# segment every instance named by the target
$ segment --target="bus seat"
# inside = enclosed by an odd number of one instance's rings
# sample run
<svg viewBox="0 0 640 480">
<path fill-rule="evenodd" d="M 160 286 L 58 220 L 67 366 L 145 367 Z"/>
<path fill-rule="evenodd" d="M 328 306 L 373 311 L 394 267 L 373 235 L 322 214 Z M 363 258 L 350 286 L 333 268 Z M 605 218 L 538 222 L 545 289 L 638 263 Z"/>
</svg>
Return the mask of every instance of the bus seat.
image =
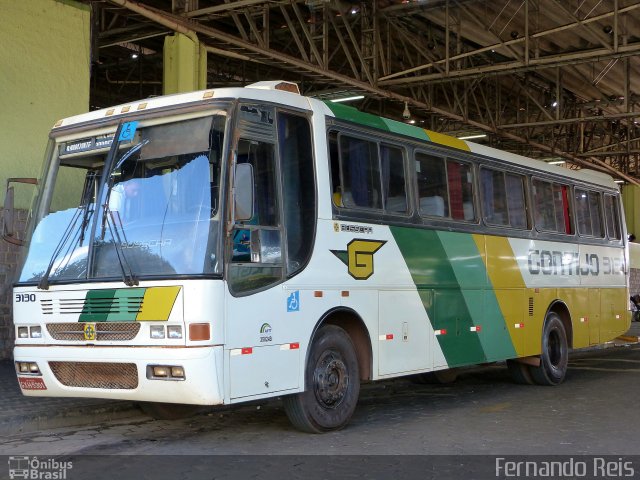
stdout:
<svg viewBox="0 0 640 480">
<path fill-rule="evenodd" d="M 429 197 L 424 197 L 420 198 L 420 209 L 421 213 L 428 215 L 444 217 L 445 215 L 444 201 L 443 197 L 439 196 L 431 196 Z"/>
<path fill-rule="evenodd" d="M 464 202 L 463 205 L 464 220 L 474 220 L 475 215 L 474 212 L 474 207 L 472 202 Z"/>
<path fill-rule="evenodd" d="M 405 213 L 407 210 L 407 202 L 405 196 L 398 196 L 394 197 L 388 197 L 386 204 L 386 210 L 392 212 L 400 212 Z"/>
</svg>

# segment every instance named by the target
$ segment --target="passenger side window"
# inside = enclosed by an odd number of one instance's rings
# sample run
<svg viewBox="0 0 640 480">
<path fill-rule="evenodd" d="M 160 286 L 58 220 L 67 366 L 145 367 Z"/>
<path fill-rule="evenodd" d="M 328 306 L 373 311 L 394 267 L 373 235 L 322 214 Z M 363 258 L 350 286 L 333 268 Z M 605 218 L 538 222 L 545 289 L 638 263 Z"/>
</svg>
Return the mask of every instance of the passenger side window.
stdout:
<svg viewBox="0 0 640 480">
<path fill-rule="evenodd" d="M 510 225 L 513 227 L 526 229 L 528 227 L 526 201 L 525 190 L 525 176 L 507 173 L 505 176 L 506 183 L 507 201 Z"/>
<path fill-rule="evenodd" d="M 342 206 L 350 208 L 359 208 L 382 209 L 382 192 L 380 180 L 380 174 L 376 143 L 361 139 L 340 134 L 339 140 L 341 165 L 342 190 L 340 193 Z"/>
<path fill-rule="evenodd" d="M 578 232 L 583 235 L 601 238 L 604 236 L 604 232 L 602 220 L 601 199 L 600 193 L 576 188 L 575 191 L 576 213 L 578 228 Z"/>
<path fill-rule="evenodd" d="M 447 159 L 447 170 L 449 193 L 449 200 L 451 215 L 452 219 L 470 221 L 475 219 L 473 199 L 473 176 L 471 164 Z"/>
<path fill-rule="evenodd" d="M 314 172 L 311 133 L 309 121 L 305 117 L 281 112 L 278 116 L 278 135 L 281 160 L 283 195 L 283 209 L 286 232 L 287 254 L 287 273 L 291 275 L 301 269 L 308 260 L 312 252 L 315 235 L 316 215 L 315 177 Z"/>
<path fill-rule="evenodd" d="M 384 208 L 386 212 L 393 213 L 406 213 L 408 209 L 406 191 L 404 160 L 403 149 L 396 147 L 383 144 L 380 147 L 382 179 L 384 198 Z"/>
<path fill-rule="evenodd" d="M 490 224 L 509 226 L 517 228 L 527 228 L 527 222 L 525 202 L 524 180 L 524 176 L 499 171 L 486 168 L 481 169 L 481 186 L 483 205 L 483 214 L 485 221 Z"/>
<path fill-rule="evenodd" d="M 534 213 L 536 227 L 540 230 L 568 234 L 573 234 L 569 203 L 569 186 L 536 179 L 532 182 L 533 187 Z"/>
<path fill-rule="evenodd" d="M 419 210 L 421 215 L 440 217 L 449 217 L 449 211 L 446 168 L 445 159 L 443 158 L 419 152 L 417 152 L 415 158 L 416 176 L 417 180 L 419 204 Z"/>
<path fill-rule="evenodd" d="M 451 218 L 457 220 L 471 221 L 475 219 L 475 213 L 473 199 L 473 176 L 472 165 L 465 162 L 440 157 L 420 152 L 416 152 L 415 163 L 420 213 L 420 215 Z"/>
<path fill-rule="evenodd" d="M 506 201 L 506 191 L 503 172 L 482 168 L 481 173 L 482 204 L 484 220 L 489 224 L 502 225 L 509 225 L 509 218 Z"/>
<path fill-rule="evenodd" d="M 332 131 L 328 136 L 332 183 L 332 199 L 335 206 L 347 208 L 383 210 L 388 213 L 398 213 L 405 214 L 408 210 L 404 162 L 404 150 L 399 147 L 342 134 Z"/>
<path fill-rule="evenodd" d="M 618 197 L 612 195 L 604 194 L 605 206 L 605 215 L 607 227 L 607 234 L 610 239 L 616 239 L 618 240 L 622 238 L 620 224 L 620 218 L 618 204 Z"/>
</svg>

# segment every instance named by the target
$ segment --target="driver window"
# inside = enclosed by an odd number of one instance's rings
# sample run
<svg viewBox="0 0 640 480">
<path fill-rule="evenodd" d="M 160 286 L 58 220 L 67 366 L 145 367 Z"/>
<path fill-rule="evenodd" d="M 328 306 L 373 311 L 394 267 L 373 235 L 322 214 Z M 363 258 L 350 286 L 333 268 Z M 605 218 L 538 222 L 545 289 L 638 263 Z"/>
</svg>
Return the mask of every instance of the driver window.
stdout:
<svg viewBox="0 0 640 480">
<path fill-rule="evenodd" d="M 238 142 L 236 152 L 236 164 L 248 163 L 252 166 L 254 176 L 253 215 L 250 219 L 242 222 L 236 222 L 231 235 L 229 278 L 230 287 L 236 294 L 256 290 L 281 280 L 283 273 L 282 236 L 281 234 L 277 182 L 277 167 L 274 143 L 246 138 L 241 138 Z"/>
</svg>

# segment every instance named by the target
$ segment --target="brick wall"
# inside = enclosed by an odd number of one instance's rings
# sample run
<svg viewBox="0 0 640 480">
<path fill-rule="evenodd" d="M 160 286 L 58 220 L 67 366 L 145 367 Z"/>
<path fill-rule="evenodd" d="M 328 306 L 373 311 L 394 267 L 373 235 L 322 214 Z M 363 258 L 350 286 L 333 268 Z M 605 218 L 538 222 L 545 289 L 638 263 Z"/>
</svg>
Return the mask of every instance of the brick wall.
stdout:
<svg viewBox="0 0 640 480">
<path fill-rule="evenodd" d="M 640 294 L 640 269 L 634 268 L 630 268 L 630 295 Z"/>
<path fill-rule="evenodd" d="M 0 359 L 11 358 L 15 337 L 15 331 L 13 327 L 12 316 L 12 287 L 17 275 L 17 267 L 24 252 L 24 247 L 17 246 L 0 239 Z M 16 228 L 20 233 L 24 232 L 27 215 L 27 210 L 17 210 L 15 220 Z"/>
</svg>

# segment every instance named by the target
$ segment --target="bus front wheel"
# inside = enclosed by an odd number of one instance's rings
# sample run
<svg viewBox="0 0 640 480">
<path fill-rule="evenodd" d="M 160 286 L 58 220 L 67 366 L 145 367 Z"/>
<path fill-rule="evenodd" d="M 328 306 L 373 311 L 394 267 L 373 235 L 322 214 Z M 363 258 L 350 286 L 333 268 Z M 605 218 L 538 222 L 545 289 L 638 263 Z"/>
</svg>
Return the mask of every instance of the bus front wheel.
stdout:
<svg viewBox="0 0 640 480">
<path fill-rule="evenodd" d="M 350 338 L 342 328 L 334 325 L 325 325 L 319 329 L 310 348 L 305 374 L 305 391 L 300 393 L 283 398 L 285 411 L 292 424 L 300 430 L 311 433 L 322 433 L 343 428 L 349 421 L 356 407 L 360 387 L 358 361 Z"/>
<path fill-rule="evenodd" d="M 567 334 L 563 323 L 557 313 L 553 312 L 549 312 L 545 320 L 542 338 L 542 348 L 540 358 L 540 365 L 537 367 L 530 367 L 530 371 L 534 381 L 540 385 L 553 386 L 562 383 L 566 374 L 568 363 L 568 347 Z"/>
</svg>

